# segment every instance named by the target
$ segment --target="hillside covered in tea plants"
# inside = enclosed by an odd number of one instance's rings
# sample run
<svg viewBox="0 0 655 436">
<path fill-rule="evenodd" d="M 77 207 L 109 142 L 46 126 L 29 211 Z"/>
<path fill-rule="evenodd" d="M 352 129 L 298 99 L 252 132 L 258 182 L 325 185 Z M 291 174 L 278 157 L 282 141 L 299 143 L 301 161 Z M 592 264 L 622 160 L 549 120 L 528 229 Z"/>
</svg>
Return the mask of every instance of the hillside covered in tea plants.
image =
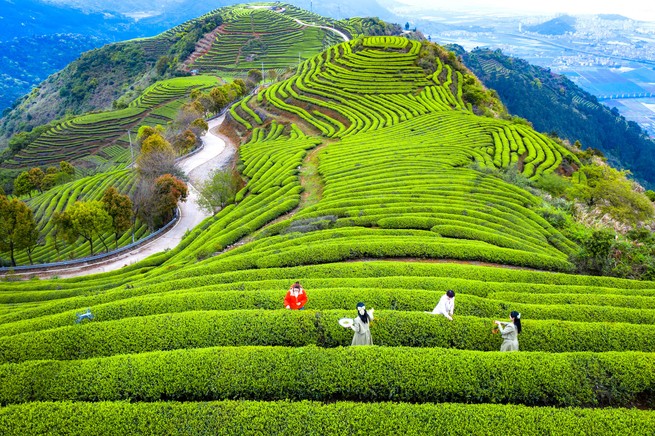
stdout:
<svg viewBox="0 0 655 436">
<path fill-rule="evenodd" d="M 603 244 L 584 242 L 592 231 L 566 212 L 555 188 L 565 185 L 573 192 L 591 192 L 605 167 L 590 155 L 534 130 L 526 121 L 510 117 L 501 103 L 452 53 L 434 44 L 393 36 L 358 37 L 328 47 L 231 106 L 221 131 L 239 146 L 235 168 L 244 183 L 231 202 L 187 235 L 179 246 L 113 272 L 74 278 L 0 282 L 0 425 L 9 434 L 69 433 L 240 434 L 507 434 L 651 434 L 655 429 L 655 281 L 580 274 L 580 253 Z M 337 323 L 342 317 L 355 318 L 358 301 L 375 310 L 370 326 L 374 346 L 351 346 L 352 332 Z M 510 311 L 521 312 L 520 352 L 500 353 L 501 337 L 492 332 L 493 320 L 508 321 Z M 299 280 L 309 295 L 305 310 L 291 311 L 282 306 L 287 288 Z M 453 321 L 428 313 L 449 288 L 457 293 Z M 652 204 L 643 214 L 634 220 L 652 219 Z M 88 309 L 94 319 L 75 322 Z"/>
<path fill-rule="evenodd" d="M 655 174 L 653 170 L 655 163 L 655 141 L 637 124 L 622 117 L 616 109 L 611 109 L 598 102 L 596 98 L 579 87 L 563 75 L 556 74 L 547 69 L 530 64 L 523 60 L 504 55 L 500 50 L 478 49 L 466 52 L 460 47 L 450 47 L 462 56 L 463 61 L 486 86 L 497 91 L 500 98 L 511 113 L 530 120 L 537 130 L 552 133 L 572 143 L 579 141 L 584 148 L 591 148 L 599 150 L 608 158 L 612 165 L 630 170 L 637 179 L 644 185 L 651 188 L 655 185 Z"/>
<path fill-rule="evenodd" d="M 0 246 L 0 267 L 66 260 L 93 255 L 92 245 L 108 247 L 104 240 L 120 240 L 127 246 L 130 234 L 109 236 L 99 225 L 87 249 L 73 234 L 69 238 L 55 225 L 57 216 L 78 201 L 98 201 L 103 195 L 100 188 L 116 187 L 122 194 L 139 197 L 134 171 L 124 171 L 138 156 L 141 139 L 137 137 L 143 128 L 162 126 L 179 155 L 200 146 L 204 121 L 188 130 L 187 125 L 191 120 L 215 115 L 239 95 L 232 92 L 216 92 L 225 82 L 232 82 L 237 77 L 245 80 L 249 93 L 263 79 L 272 81 L 280 74 L 290 74 L 301 59 L 313 56 L 336 42 L 350 39 L 352 35 L 372 33 L 400 33 L 400 27 L 371 18 L 357 18 L 336 22 L 289 5 L 260 5 L 218 9 L 154 37 L 110 45 L 84 55 L 29 96 L 6 117 L 3 132 L 8 135 L 16 128 L 23 129 L 12 135 L 0 158 L 0 193 L 15 194 L 29 203 L 36 221 L 35 228 L 27 232 L 25 228 L 20 243 L 8 241 Z M 36 175 L 56 170 L 58 164 L 64 161 L 76 167 L 75 180 L 51 191 L 54 174 L 49 174 L 42 187 L 38 176 L 25 183 L 25 178 L 31 170 Z M 150 233 L 140 223 L 133 221 L 131 236 L 145 236 Z M 38 126 L 64 112 L 66 116 Z M 65 240 L 67 247 L 61 250 L 58 238 Z M 98 186 L 88 185 L 100 179 L 104 181 Z M 114 178 L 116 171 L 122 171 L 119 180 Z M 135 215 L 139 206 L 133 202 Z M 89 109 L 94 111 L 74 116 Z"/>
</svg>

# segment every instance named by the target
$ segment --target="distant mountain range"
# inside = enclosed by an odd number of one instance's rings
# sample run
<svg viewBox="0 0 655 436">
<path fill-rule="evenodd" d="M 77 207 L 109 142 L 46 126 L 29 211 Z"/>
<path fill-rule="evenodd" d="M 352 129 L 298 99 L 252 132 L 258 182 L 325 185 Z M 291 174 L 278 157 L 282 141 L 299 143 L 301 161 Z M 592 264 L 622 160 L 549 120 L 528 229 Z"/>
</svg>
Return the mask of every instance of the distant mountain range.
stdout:
<svg viewBox="0 0 655 436">
<path fill-rule="evenodd" d="M 577 21 L 575 17 L 564 15 L 552 19 L 540 24 L 531 26 L 525 26 L 525 29 L 529 31 L 545 35 L 563 35 L 569 32 L 574 33 L 576 30 L 575 25 Z"/>
</svg>

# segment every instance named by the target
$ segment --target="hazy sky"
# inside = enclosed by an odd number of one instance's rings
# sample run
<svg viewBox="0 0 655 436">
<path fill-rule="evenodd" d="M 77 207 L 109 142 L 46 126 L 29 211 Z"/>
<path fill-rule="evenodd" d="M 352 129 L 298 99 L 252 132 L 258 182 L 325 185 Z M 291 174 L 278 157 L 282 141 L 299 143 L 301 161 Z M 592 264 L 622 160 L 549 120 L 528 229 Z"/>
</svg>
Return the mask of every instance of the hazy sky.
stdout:
<svg viewBox="0 0 655 436">
<path fill-rule="evenodd" d="M 636 20 L 649 21 L 655 21 L 655 1 L 651 0 L 597 0 L 593 1 L 563 0 L 528 1 L 524 0 L 494 0 L 490 1 L 476 0 L 459 0 L 455 3 L 451 0 L 397 0 L 397 2 L 419 6 L 431 9 L 462 10 L 487 10 L 496 9 L 500 12 L 527 12 L 533 14 L 552 14 L 559 13 L 582 14 L 620 14 Z"/>
</svg>

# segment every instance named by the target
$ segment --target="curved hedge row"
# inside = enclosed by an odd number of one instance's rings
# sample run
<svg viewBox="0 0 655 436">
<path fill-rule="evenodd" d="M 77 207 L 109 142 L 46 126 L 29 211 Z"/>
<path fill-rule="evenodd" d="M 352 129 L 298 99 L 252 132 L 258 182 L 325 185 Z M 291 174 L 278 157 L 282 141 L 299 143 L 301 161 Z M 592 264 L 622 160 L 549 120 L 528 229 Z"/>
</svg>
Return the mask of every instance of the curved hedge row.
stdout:
<svg viewBox="0 0 655 436">
<path fill-rule="evenodd" d="M 605 435 L 652 434 L 655 430 L 655 414 L 651 411 L 631 409 L 588 409 L 540 407 L 536 408 L 517 405 L 443 403 L 439 404 L 379 403 L 338 402 L 329 404 L 307 401 L 294 402 L 228 401 L 213 402 L 160 402 L 148 403 L 104 402 L 92 403 L 82 402 L 36 403 L 9 406 L 0 409 L 0 426 L 9 435 L 59 433 L 76 434 L 210 434 L 233 435 L 288 434 L 313 434 L 315 429 L 322 434 L 356 434 L 364 429 L 371 434 L 391 434 L 422 435 L 426 434 L 481 435 L 505 434 L 510 429 L 518 429 L 523 434 L 584 434 Z M 25 420 L 26 415 L 34 419 Z"/>
<path fill-rule="evenodd" d="M 328 349 L 312 347 L 291 348 L 265 347 L 237 347 L 166 351 L 75 361 L 36 361 L 0 365 L 0 403 L 5 405 L 34 401 L 113 401 L 118 400 L 143 401 L 175 400 L 184 401 L 204 401 L 225 399 L 355 401 L 375 401 L 509 403 L 545 406 L 634 406 L 652 407 L 655 403 L 655 354 L 632 352 L 610 353 L 508 353 L 409 348 L 357 347 Z"/>
<path fill-rule="evenodd" d="M 259 345 L 297 347 L 311 345 L 326 347 L 348 346 L 352 338 L 351 330 L 342 328 L 337 322 L 340 318 L 353 316 L 353 310 L 293 311 L 220 310 L 216 311 L 192 311 L 140 317 L 70 326 L 0 338 L 0 363 L 34 360 L 75 360 L 114 355 L 186 348 L 203 348 L 215 346 L 244 346 Z M 390 347 L 435 347 L 487 351 L 497 351 L 502 341 L 501 335 L 493 335 L 491 331 L 493 317 L 477 318 L 458 315 L 452 323 L 443 317 L 424 313 L 375 310 L 376 318 L 371 328 L 375 344 Z M 520 350 L 525 351 L 538 351 L 554 353 L 578 351 L 634 351 L 655 352 L 655 344 L 650 340 L 655 334 L 655 326 L 596 322 L 591 323 L 579 322 L 524 320 L 524 332 L 520 338 Z"/>
</svg>

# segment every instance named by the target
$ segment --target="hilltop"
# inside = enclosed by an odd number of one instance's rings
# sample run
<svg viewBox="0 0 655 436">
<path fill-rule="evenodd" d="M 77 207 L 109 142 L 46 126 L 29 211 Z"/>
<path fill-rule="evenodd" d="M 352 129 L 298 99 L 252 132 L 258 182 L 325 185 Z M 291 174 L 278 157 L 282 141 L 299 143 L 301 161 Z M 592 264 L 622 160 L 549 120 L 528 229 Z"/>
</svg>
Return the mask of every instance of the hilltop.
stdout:
<svg viewBox="0 0 655 436">
<path fill-rule="evenodd" d="M 239 148 L 232 174 L 243 182 L 232 201 L 185 236 L 179 246 L 114 272 L 75 278 L 3 282 L 0 297 L 0 422 L 7 434 L 85 432 L 251 434 L 507 433 L 508 425 L 524 433 L 646 434 L 655 427 L 654 282 L 577 273 L 623 259 L 613 248 L 614 236 L 574 222 L 570 204 L 557 189 L 598 196 L 605 176 L 617 174 L 592 156 L 537 131 L 526 121 L 509 115 L 500 100 L 449 50 L 429 42 L 388 35 L 362 36 L 359 28 L 395 29 L 366 19 L 352 19 L 339 28 L 352 39 L 321 48 L 230 106 L 220 131 Z M 193 46 L 228 74 L 242 62 L 223 35 L 240 36 L 249 25 L 278 38 L 280 15 L 234 7 L 217 28 L 218 47 Z M 184 81 L 210 79 L 200 76 L 156 83 L 121 111 L 136 111 L 161 99 L 181 80 L 180 93 L 201 106 L 205 94 Z M 339 320 L 357 317 L 357 303 L 365 303 L 374 346 L 350 347 L 354 331 L 341 327 Z M 498 353 L 503 338 L 492 330 L 494 320 L 509 321 L 510 310 L 522 328 L 519 353 Z M 283 305 L 285 291 L 298 280 L 309 294 L 304 310 L 286 310 Z M 429 312 L 449 288 L 457 295 L 453 321 Z M 254 49 L 248 53 L 273 62 L 289 54 Z M 49 133 L 78 128 L 95 117 L 70 121 Z M 625 180 L 616 177 L 611 194 L 624 194 Z M 272 44 L 257 31 L 259 46 Z M 628 264 L 619 264 L 613 273 L 625 273 Z M 42 147 L 16 155 L 23 160 Z M 642 231 L 640 247 L 652 243 Z M 259 21 L 265 13 L 271 27 Z"/>
</svg>

